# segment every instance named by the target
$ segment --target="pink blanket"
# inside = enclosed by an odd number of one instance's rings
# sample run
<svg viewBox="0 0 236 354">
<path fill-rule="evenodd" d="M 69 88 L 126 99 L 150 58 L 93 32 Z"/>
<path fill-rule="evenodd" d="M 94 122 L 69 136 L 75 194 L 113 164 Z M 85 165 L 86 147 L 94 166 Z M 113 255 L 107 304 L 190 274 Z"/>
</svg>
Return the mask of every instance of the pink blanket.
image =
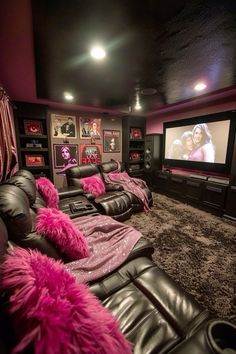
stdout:
<svg viewBox="0 0 236 354">
<path fill-rule="evenodd" d="M 148 188 L 146 184 L 143 180 L 137 178 L 131 177 L 125 172 L 117 172 L 117 169 L 116 171 L 108 173 L 104 173 L 104 178 L 106 183 L 117 183 L 123 186 L 124 190 L 128 191 L 132 193 L 143 203 L 144 209 L 146 212 L 150 209 L 148 203 L 148 199 L 147 195 L 143 189 Z"/>
<path fill-rule="evenodd" d="M 118 267 L 126 260 L 137 241 L 142 237 L 141 233 L 132 227 L 119 222 L 108 216 L 102 215 L 98 215 L 94 216 L 86 216 L 73 219 L 74 224 L 82 231 L 87 238 L 91 255 L 87 258 L 82 259 L 65 264 L 65 266 L 68 270 L 73 272 L 79 282 L 87 282 L 98 279 Z"/>
</svg>

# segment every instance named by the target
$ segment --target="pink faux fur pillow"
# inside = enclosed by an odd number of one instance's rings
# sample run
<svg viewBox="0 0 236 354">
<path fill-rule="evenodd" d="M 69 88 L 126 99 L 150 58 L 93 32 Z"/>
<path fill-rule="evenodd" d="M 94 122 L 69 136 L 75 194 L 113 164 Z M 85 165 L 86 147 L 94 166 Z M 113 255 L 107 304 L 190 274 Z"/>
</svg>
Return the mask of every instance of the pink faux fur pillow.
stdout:
<svg viewBox="0 0 236 354">
<path fill-rule="evenodd" d="M 36 186 L 39 192 L 46 204 L 48 208 L 54 208 L 58 209 L 59 199 L 58 192 L 56 188 L 54 186 L 52 182 L 48 179 L 44 177 L 39 177 L 41 178 L 36 179 Z"/>
<path fill-rule="evenodd" d="M 69 216 L 65 214 L 61 211 L 53 208 L 40 208 L 37 215 L 36 222 L 36 231 L 43 236 L 47 238 L 53 243 L 64 253 L 69 257 L 71 261 L 80 259 L 85 258 L 89 256 L 89 249 L 87 241 L 85 237 L 81 231 L 77 229 L 73 222 L 70 220 Z"/>
<path fill-rule="evenodd" d="M 105 354 L 132 354 L 131 347 L 120 331 L 117 321 L 89 290 L 85 284 L 78 283 L 72 275 L 64 268 L 63 264 L 48 257 L 35 250 L 27 250 L 19 248 L 13 248 L 1 267 L 2 276 L 1 289 L 11 294 L 9 305 L 9 312 L 14 322 L 18 343 L 13 352 L 14 354 L 23 352 L 31 346 L 35 354 L 88 354 L 100 353 Z"/>
<path fill-rule="evenodd" d="M 88 177 L 80 179 L 80 184 L 82 185 L 84 192 L 89 193 L 91 193 L 97 197 L 103 195 L 105 192 L 105 186 L 102 180 L 97 176 L 92 176 Z"/>
</svg>

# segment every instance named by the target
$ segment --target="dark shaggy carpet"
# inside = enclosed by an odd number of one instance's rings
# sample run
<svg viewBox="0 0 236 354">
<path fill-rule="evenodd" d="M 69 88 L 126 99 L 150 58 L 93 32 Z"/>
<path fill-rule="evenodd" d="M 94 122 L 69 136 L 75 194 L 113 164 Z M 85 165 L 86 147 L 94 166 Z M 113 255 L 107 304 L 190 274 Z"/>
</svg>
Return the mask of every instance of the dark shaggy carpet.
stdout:
<svg viewBox="0 0 236 354">
<path fill-rule="evenodd" d="M 195 208 L 160 194 L 153 193 L 154 205 L 148 214 L 142 213 L 134 214 L 126 223 L 133 226 L 137 229 L 142 232 L 145 237 L 151 241 L 155 249 L 153 257 L 154 262 L 163 269 L 188 292 L 192 294 L 196 300 L 214 316 L 230 321 L 236 324 L 236 303 L 235 299 L 236 279 L 236 224 Z"/>
</svg>

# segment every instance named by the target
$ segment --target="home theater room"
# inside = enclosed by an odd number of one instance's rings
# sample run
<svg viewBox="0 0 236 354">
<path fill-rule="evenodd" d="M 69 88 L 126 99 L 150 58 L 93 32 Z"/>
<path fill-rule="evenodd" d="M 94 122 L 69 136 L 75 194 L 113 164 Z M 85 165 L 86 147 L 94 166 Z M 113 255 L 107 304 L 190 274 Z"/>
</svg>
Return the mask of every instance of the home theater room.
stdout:
<svg viewBox="0 0 236 354">
<path fill-rule="evenodd" d="M 0 354 L 236 354 L 236 90 L 236 3 L 232 0 L 168 0 L 164 1 L 148 0 L 142 2 L 133 0 L 17 0 L 1 0 L 0 23 L 0 324 Z"/>
</svg>

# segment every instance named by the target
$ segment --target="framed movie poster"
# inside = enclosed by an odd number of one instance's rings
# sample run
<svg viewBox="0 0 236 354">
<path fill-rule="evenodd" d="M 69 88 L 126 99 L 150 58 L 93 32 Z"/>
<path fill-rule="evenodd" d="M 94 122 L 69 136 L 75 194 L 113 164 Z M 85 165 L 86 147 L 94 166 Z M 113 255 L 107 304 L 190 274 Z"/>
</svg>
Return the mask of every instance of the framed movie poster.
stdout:
<svg viewBox="0 0 236 354">
<path fill-rule="evenodd" d="M 77 137 L 77 133 L 76 118 L 75 116 L 65 115 L 55 114 L 51 114 L 51 136 L 54 138 L 72 139 L 76 139 Z"/>
<path fill-rule="evenodd" d="M 103 130 L 103 151 L 106 152 L 120 152 L 120 131 L 118 130 Z"/>
<path fill-rule="evenodd" d="M 80 138 L 83 139 L 91 139 L 89 138 L 97 139 L 101 139 L 101 119 L 95 118 L 90 118 L 80 117 Z"/>
<path fill-rule="evenodd" d="M 24 130 L 26 135 L 43 135 L 43 130 L 41 121 L 35 120 L 24 120 Z"/>
<path fill-rule="evenodd" d="M 102 161 L 101 149 L 101 145 L 91 145 L 81 144 L 80 147 L 80 163 L 83 164 L 90 164 L 88 163 L 100 164 Z"/>
<path fill-rule="evenodd" d="M 78 145 L 76 144 L 55 144 L 53 145 L 54 157 L 54 168 L 63 168 L 63 169 L 73 166 L 78 165 Z"/>
<path fill-rule="evenodd" d="M 43 166 L 45 165 L 44 158 L 44 156 L 42 155 L 26 154 L 28 155 L 25 155 L 26 166 L 28 167 Z"/>
</svg>

